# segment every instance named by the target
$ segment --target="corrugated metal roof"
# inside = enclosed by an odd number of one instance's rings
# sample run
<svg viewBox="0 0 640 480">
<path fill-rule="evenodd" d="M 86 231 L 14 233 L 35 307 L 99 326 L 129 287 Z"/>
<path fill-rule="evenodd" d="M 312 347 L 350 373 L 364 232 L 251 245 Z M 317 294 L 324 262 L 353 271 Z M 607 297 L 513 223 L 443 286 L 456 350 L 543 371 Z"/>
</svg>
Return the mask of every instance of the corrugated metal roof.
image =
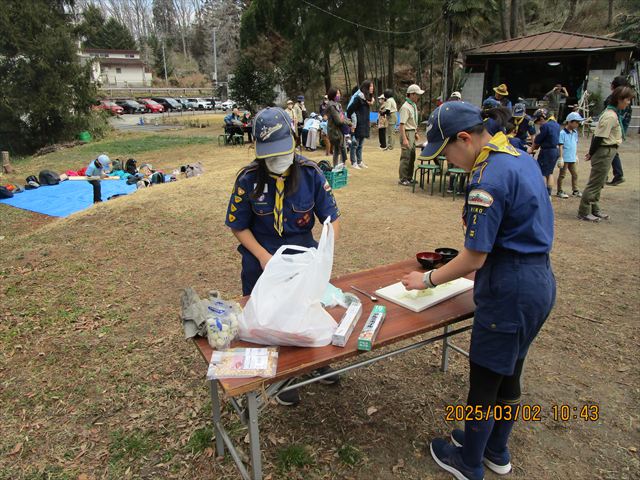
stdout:
<svg viewBox="0 0 640 480">
<path fill-rule="evenodd" d="M 141 59 L 119 58 L 110 58 L 94 57 L 93 60 L 103 65 L 144 65 L 144 63 Z"/>
<path fill-rule="evenodd" d="M 89 53 L 101 53 L 126 54 L 128 53 L 133 54 L 139 54 L 138 50 L 115 49 L 86 48 L 81 50 L 84 52 Z"/>
<path fill-rule="evenodd" d="M 465 51 L 465 55 L 481 55 L 527 53 L 532 52 L 557 52 L 571 50 L 605 50 L 635 48 L 634 44 L 620 40 L 561 31 L 551 31 L 483 45 Z"/>
</svg>

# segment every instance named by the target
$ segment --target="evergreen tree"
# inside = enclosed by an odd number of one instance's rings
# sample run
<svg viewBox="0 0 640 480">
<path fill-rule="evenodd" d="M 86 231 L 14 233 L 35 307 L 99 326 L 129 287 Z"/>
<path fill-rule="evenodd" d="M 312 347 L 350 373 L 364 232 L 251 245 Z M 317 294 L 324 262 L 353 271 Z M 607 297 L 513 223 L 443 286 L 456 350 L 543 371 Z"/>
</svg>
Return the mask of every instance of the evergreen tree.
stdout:
<svg viewBox="0 0 640 480">
<path fill-rule="evenodd" d="M 69 17 L 65 10 L 69 2 L 42 0 L 4 0 L 0 15 L 0 113 L 0 144 L 15 151 L 28 152 L 47 144 L 68 140 L 87 127 L 91 103 L 95 97 L 95 90 L 90 81 L 88 65 L 82 67 L 79 62 L 76 45 L 76 35 Z"/>
<path fill-rule="evenodd" d="M 259 109 L 265 106 L 271 105 L 275 97 L 275 92 L 276 80 L 273 71 L 264 69 L 254 63 L 252 59 L 249 55 L 243 55 L 238 61 L 234 70 L 234 75 L 229 84 L 229 90 L 238 104 L 247 107 L 251 112 L 255 112 Z"/>
<path fill-rule="evenodd" d="M 131 50 L 136 49 L 136 43 L 131 33 L 128 28 L 113 17 L 106 20 L 103 14 L 97 7 L 90 5 L 82 14 L 83 19 L 82 23 L 78 26 L 78 33 L 84 37 L 83 47 L 88 48 L 111 49 L 120 49 Z"/>
</svg>

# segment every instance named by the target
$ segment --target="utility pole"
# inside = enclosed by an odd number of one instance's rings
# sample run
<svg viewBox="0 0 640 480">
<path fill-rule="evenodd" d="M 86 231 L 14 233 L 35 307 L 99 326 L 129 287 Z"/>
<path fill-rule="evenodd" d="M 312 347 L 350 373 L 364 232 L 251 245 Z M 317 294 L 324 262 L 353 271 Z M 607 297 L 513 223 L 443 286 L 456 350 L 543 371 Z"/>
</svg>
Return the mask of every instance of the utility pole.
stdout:
<svg viewBox="0 0 640 480">
<path fill-rule="evenodd" d="M 162 40 L 162 48 L 163 64 L 164 70 L 165 86 L 168 86 L 167 67 L 166 62 L 165 51 L 165 47 L 164 40 Z"/>
<path fill-rule="evenodd" d="M 218 80 L 217 67 L 217 57 L 216 36 L 216 29 L 214 26 L 213 31 L 213 54 L 214 68 L 213 79 L 214 85 L 216 85 Z"/>
</svg>

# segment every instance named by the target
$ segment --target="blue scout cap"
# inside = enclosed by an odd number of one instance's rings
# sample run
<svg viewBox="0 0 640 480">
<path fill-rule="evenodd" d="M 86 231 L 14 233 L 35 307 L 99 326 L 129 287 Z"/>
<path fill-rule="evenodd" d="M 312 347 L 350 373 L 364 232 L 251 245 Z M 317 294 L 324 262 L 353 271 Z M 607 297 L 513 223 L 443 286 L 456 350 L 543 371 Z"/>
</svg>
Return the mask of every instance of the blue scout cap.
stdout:
<svg viewBox="0 0 640 480">
<path fill-rule="evenodd" d="M 535 111 L 533 115 L 534 120 L 536 121 L 541 119 L 545 119 L 545 120 L 549 118 L 549 113 L 546 109 L 542 108 L 540 108 Z"/>
<path fill-rule="evenodd" d="M 256 152 L 256 158 L 264 158 L 287 154 L 294 152 L 294 143 L 293 134 L 290 117 L 280 108 L 274 107 L 269 107 L 259 111 L 255 118 L 253 128 L 253 135 L 256 140 L 255 148 Z"/>
<path fill-rule="evenodd" d="M 512 116 L 517 118 L 524 117 L 526 113 L 526 105 L 523 103 L 516 103 L 513 108 L 513 112 Z"/>
<path fill-rule="evenodd" d="M 458 102 L 446 102 L 432 112 L 427 125 L 427 139 L 429 141 L 419 156 L 429 159 L 434 158 L 441 153 L 450 138 L 458 133 L 483 123 L 481 112 L 479 108 L 469 103 L 460 101 Z"/>
<path fill-rule="evenodd" d="M 304 97 L 303 95 L 299 95 L 298 97 L 297 95 L 297 100 L 301 102 L 304 101 Z"/>
<path fill-rule="evenodd" d="M 488 98 L 482 103 L 483 108 L 487 109 L 490 108 L 496 108 L 501 106 L 500 102 L 493 98 Z"/>
<path fill-rule="evenodd" d="M 568 122 L 573 121 L 583 122 L 585 119 L 577 112 L 570 112 L 566 118 L 567 123 Z"/>
</svg>

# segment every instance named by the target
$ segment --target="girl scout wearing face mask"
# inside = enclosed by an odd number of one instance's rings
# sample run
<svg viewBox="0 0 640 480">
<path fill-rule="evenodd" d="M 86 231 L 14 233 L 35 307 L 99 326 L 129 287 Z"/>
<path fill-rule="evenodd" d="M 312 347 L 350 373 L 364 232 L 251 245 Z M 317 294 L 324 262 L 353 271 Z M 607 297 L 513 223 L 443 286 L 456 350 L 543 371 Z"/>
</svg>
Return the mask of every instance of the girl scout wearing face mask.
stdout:
<svg viewBox="0 0 640 480">
<path fill-rule="evenodd" d="M 464 430 L 453 430 L 450 443 L 444 439 L 434 439 L 431 444 L 431 453 L 437 464 L 460 480 L 483 480 L 485 466 L 499 474 L 507 474 L 511 469 L 508 440 L 515 421 L 521 396 L 520 377 L 528 350 L 554 305 L 556 288 L 549 257 L 553 239 L 553 209 L 536 161 L 528 154 L 512 147 L 503 132 L 489 133 L 477 107 L 463 102 L 447 102 L 432 113 L 427 130 L 428 143 L 420 157 L 433 158 L 440 154 L 471 173 L 465 201 L 464 219 L 466 228 L 464 249 L 456 258 L 439 269 L 428 272 L 412 272 L 402 279 L 407 289 L 431 288 L 475 271 L 474 300 L 476 307 L 470 345 L 470 385 L 467 403 L 474 413 L 466 418 Z"/>
<path fill-rule="evenodd" d="M 254 120 L 253 132 L 256 143 L 256 160 L 242 169 L 237 177 L 229 203 L 225 222 L 240 243 L 238 250 L 242 256 L 242 271 L 241 275 L 243 295 L 249 295 L 267 263 L 278 248 L 284 244 L 306 247 L 318 247 L 312 233 L 316 215 L 321 222 L 330 216 L 336 237 L 339 231 L 339 211 L 330 186 L 316 163 L 294 154 L 294 138 L 290 120 L 286 113 L 280 108 L 266 108 L 258 113 Z"/>
</svg>

